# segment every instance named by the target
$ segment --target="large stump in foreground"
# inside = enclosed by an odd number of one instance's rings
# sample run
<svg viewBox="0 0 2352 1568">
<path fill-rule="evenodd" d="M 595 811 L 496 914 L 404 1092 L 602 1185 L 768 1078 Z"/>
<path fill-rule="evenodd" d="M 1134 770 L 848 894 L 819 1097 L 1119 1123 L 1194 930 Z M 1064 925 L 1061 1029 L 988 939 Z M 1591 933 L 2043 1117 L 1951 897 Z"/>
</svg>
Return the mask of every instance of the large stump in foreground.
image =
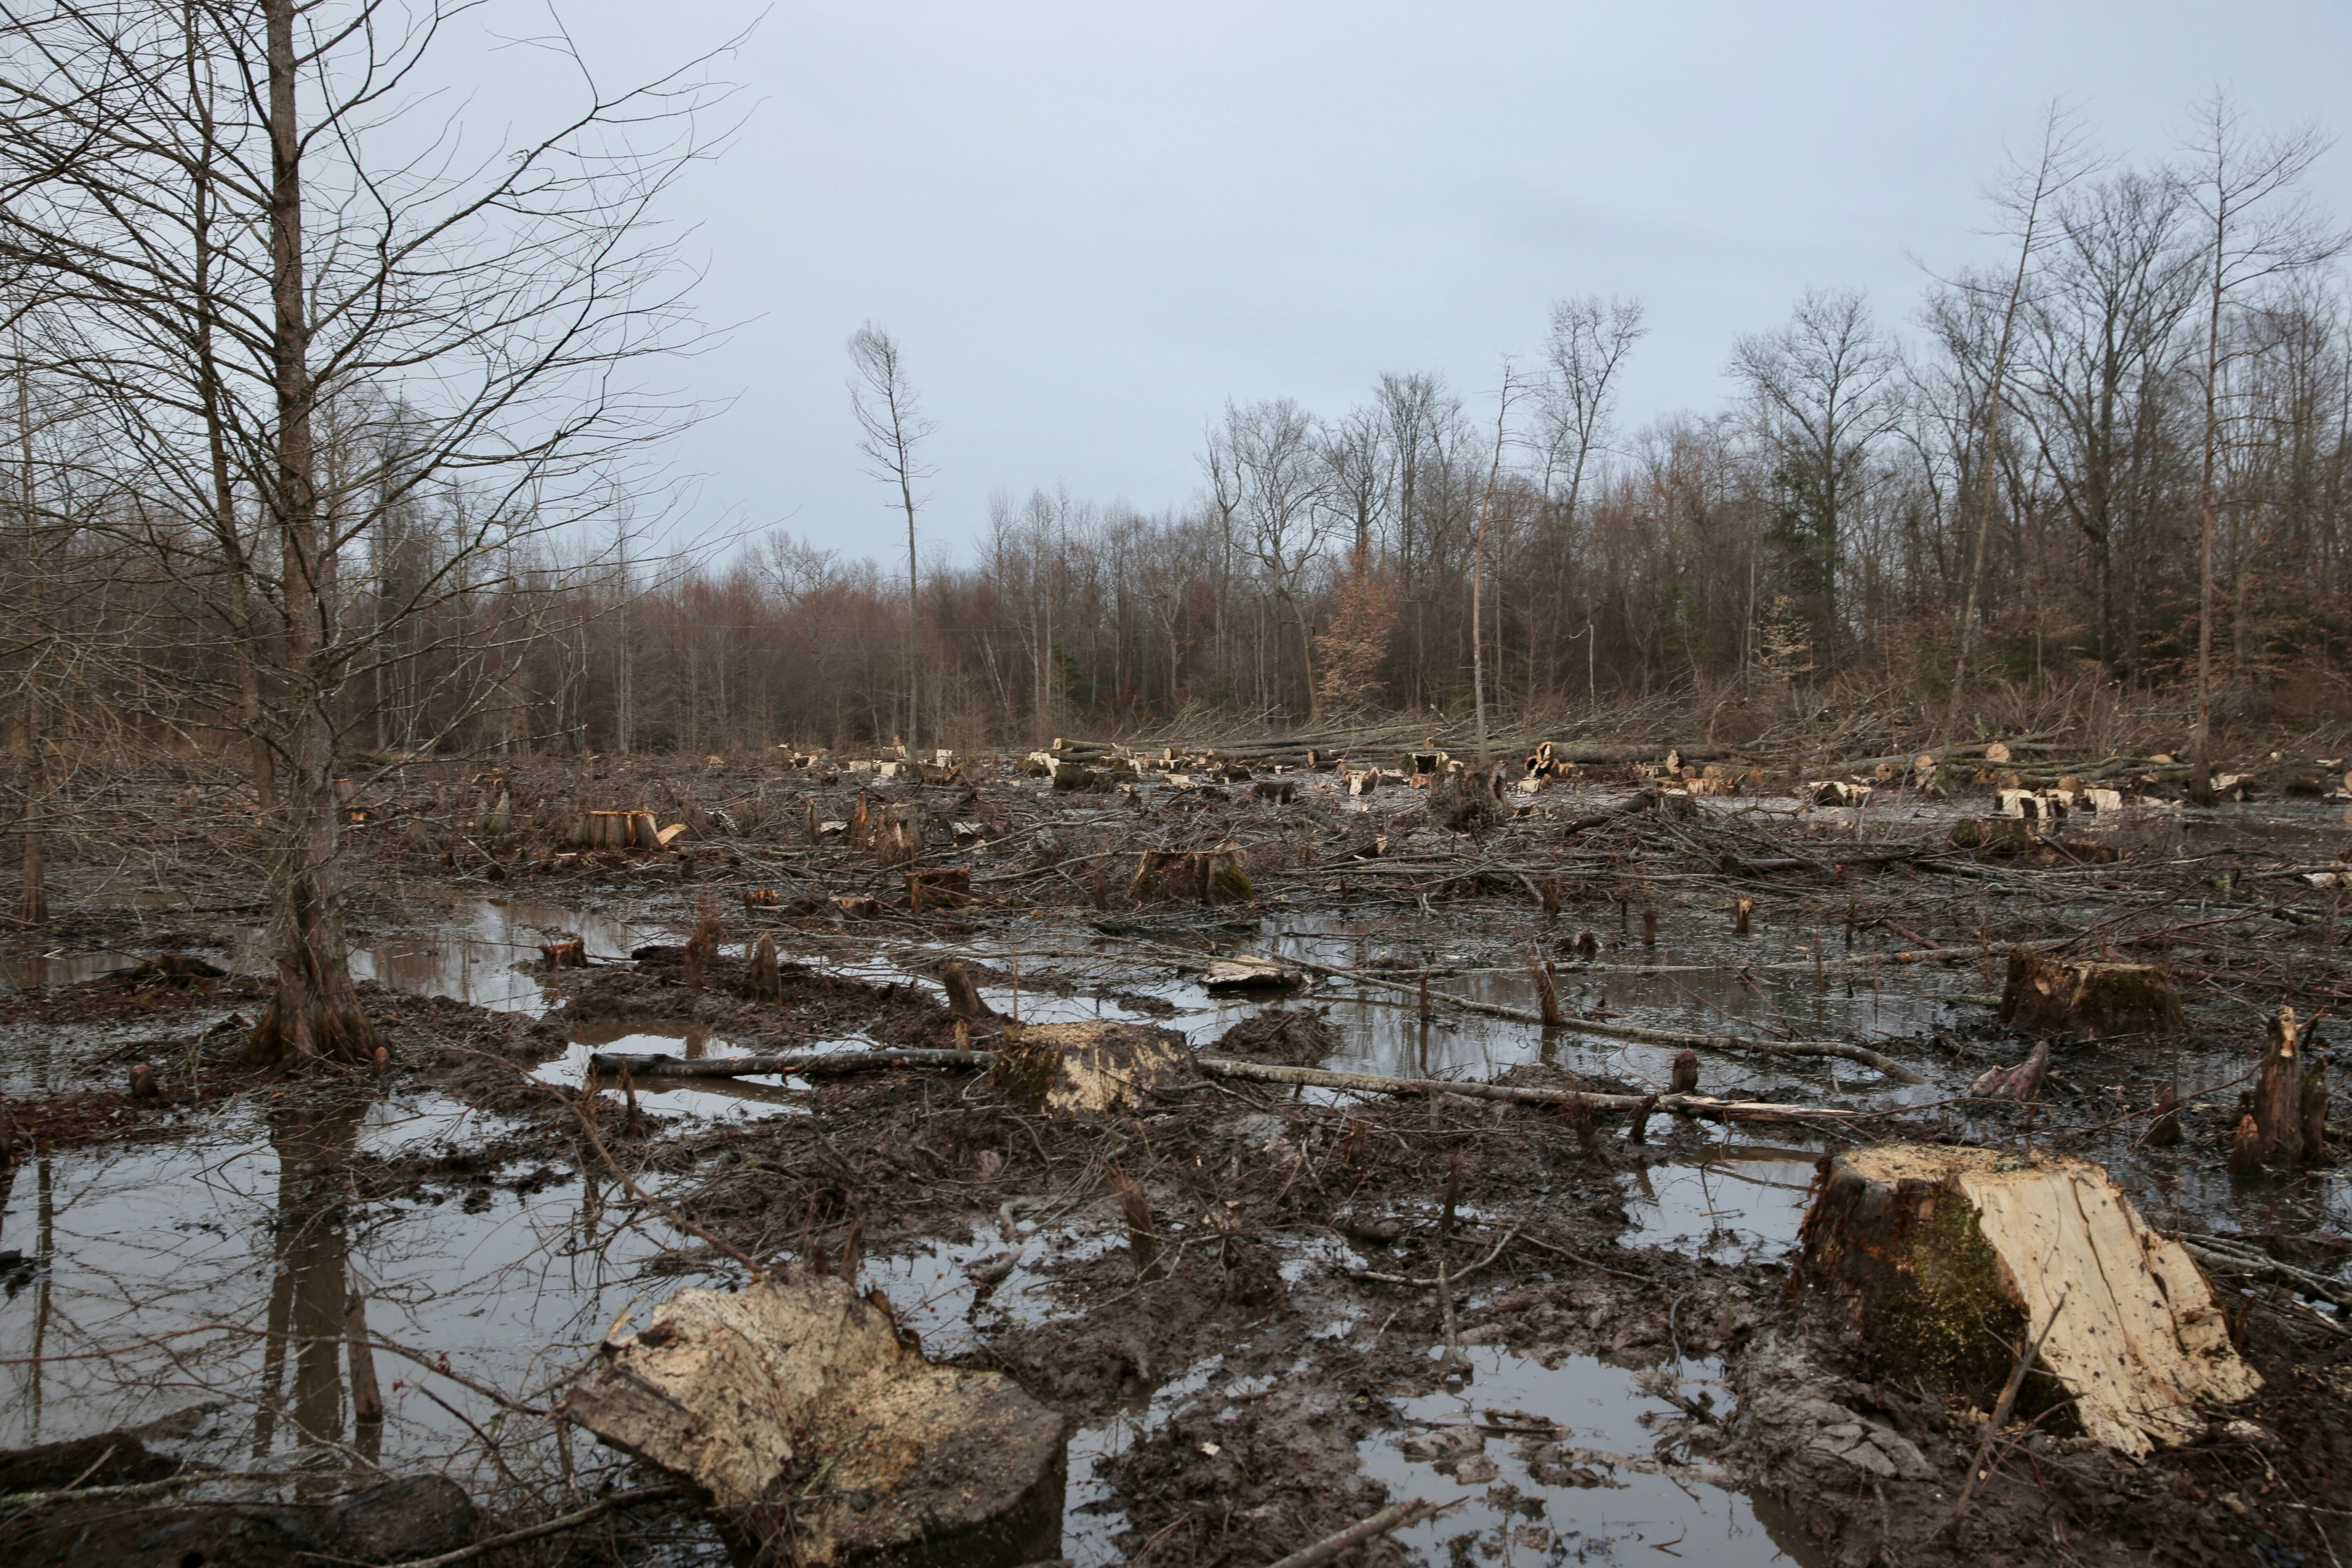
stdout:
<svg viewBox="0 0 2352 1568">
<path fill-rule="evenodd" d="M 2088 1436 L 2133 1456 L 2203 1434 L 2198 1402 L 2232 1403 L 2258 1391 L 2261 1380 L 2235 1353 L 2206 1279 L 2183 1247 L 2151 1231 L 2101 1166 L 2068 1157 L 1916 1144 L 1849 1151 L 1829 1161 L 1820 1194 L 1803 1226 L 1802 1280 L 1844 1302 L 1880 1353 L 1903 1374 L 1990 1408 L 2028 1331 L 2050 1330 L 2019 1408 L 2030 1413 L 2072 1396 L 2072 1413 Z"/>
<path fill-rule="evenodd" d="M 738 1561 L 786 1562 L 838 1568 L 1012 1568 L 1058 1551 L 1066 1479 L 1066 1424 L 1001 1373 L 935 1365 L 900 1338 L 890 1312 L 835 1277 L 768 1278 L 735 1293 L 686 1288 L 659 1308 L 638 1335 L 604 1343 L 600 1361 L 567 1400 L 564 1414 L 610 1444 L 690 1480 L 710 1497 Z"/>
<path fill-rule="evenodd" d="M 2178 1032 L 2185 1026 L 2181 1005 L 2168 972 L 2160 966 L 2052 959 L 2019 948 L 2011 954 L 1998 1023 L 2032 1033 L 2069 1033 L 2093 1037 Z"/>
</svg>

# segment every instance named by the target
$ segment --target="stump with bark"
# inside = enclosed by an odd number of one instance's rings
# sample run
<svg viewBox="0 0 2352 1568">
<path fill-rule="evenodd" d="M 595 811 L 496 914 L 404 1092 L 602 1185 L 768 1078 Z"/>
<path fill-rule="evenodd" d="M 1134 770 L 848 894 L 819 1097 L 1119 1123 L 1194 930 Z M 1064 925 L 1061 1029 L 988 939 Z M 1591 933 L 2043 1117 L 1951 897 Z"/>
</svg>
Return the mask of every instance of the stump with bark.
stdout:
<svg viewBox="0 0 2352 1568">
<path fill-rule="evenodd" d="M 1255 896 L 1240 849 L 1228 846 L 1208 850 L 1143 850 L 1129 889 L 1129 898 L 1138 903 L 1181 899 L 1209 904 L 1223 901 L 1246 902 Z"/>
<path fill-rule="evenodd" d="M 2282 1006 L 2269 1023 L 2264 1051 L 2256 1071 L 2252 1111 L 2257 1132 L 2262 1163 L 2273 1166 L 2290 1166 L 2301 1162 L 2305 1152 L 2304 1068 L 2300 1026 L 2293 1006 Z"/>
<path fill-rule="evenodd" d="M 2260 1389 L 2260 1378 L 2237 1357 L 2208 1283 L 2183 1246 L 2150 1231 L 2106 1172 L 2092 1163 L 2049 1154 L 2026 1158 L 1991 1150 L 1912 1144 L 1852 1150 L 1826 1161 L 1818 1196 L 1802 1226 L 1801 1281 L 1847 1309 L 1891 1373 L 1990 1408 L 2008 1379 L 2025 1333 L 2049 1331 L 2018 1409 L 2077 1423 L 2088 1436 L 2133 1456 L 2203 1435 L 2201 1405 L 2237 1402 Z"/>
<path fill-rule="evenodd" d="M 955 909 L 971 901 L 971 871 L 966 867 L 908 871 L 904 873 L 910 912 L 919 914 L 929 908 Z"/>
<path fill-rule="evenodd" d="M 584 969 L 589 966 L 583 939 L 567 938 L 541 943 L 540 949 L 549 970 Z"/>
<path fill-rule="evenodd" d="M 2178 1032 L 2185 1026 L 2180 1004 L 2168 973 L 2160 966 L 2052 959 L 2021 949 L 2011 952 L 1998 1023 L 2032 1033 L 2072 1033 L 2094 1038 L 2124 1035 Z"/>
<path fill-rule="evenodd" d="M 873 843 L 877 859 L 884 865 L 906 864 L 920 858 L 926 846 L 930 820 L 928 807 L 917 802 L 902 802 L 885 806 L 874 823 Z"/>
<path fill-rule="evenodd" d="M 1153 1090 L 1192 1080 L 1197 1070 L 1183 1037 L 1173 1030 L 1140 1024 L 1101 1020 L 1025 1027 L 997 1047 L 992 1072 L 999 1089 L 1017 1106 L 1065 1114 L 1106 1115 L 1141 1109 Z"/>
<path fill-rule="evenodd" d="M 745 994 L 755 1001 L 780 1002 L 782 994 L 780 969 L 773 933 L 762 933 L 753 946 L 748 961 L 745 985 Z"/>
</svg>

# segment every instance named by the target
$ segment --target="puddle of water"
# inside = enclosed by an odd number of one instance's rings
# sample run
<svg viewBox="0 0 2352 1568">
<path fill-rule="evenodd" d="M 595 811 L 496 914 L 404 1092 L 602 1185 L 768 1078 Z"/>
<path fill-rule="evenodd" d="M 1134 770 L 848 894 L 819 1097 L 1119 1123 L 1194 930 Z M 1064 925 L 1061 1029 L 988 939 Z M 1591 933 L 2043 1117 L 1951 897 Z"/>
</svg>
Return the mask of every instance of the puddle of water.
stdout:
<svg viewBox="0 0 2352 1568">
<path fill-rule="evenodd" d="M 70 954 L 44 954 L 0 958 L 0 979 L 18 988 L 72 984 L 136 964 L 140 959 L 115 952 Z"/>
<path fill-rule="evenodd" d="M 1660 1429 L 1684 1418 L 1639 1385 L 1639 1374 L 1591 1357 L 1564 1357 L 1552 1368 L 1495 1346 L 1468 1347 L 1473 1374 L 1463 1388 L 1398 1402 L 1406 1428 L 1377 1435 L 1359 1447 L 1364 1471 L 1387 1484 L 1391 1496 L 1460 1505 L 1395 1537 L 1423 1563 L 1644 1563 L 1636 1549 L 1654 1549 L 1677 1562 L 1727 1568 L 1788 1562 L 1812 1567 L 1829 1559 L 1769 1502 L 1727 1488 L 1703 1458 L 1695 1460 Z M 1705 1390 L 1724 1409 L 1715 1362 L 1686 1362 L 1680 1393 L 1695 1400 Z M 1494 1427 L 1526 1427 L 1518 1436 Z"/>
<path fill-rule="evenodd" d="M 1810 1203 L 1817 1153 L 1767 1146 L 1725 1144 L 1700 1159 L 1636 1170 L 1627 1206 L 1634 1226 L 1631 1242 L 1708 1257 L 1723 1262 L 1767 1260 L 1798 1246 L 1799 1230 Z"/>
<path fill-rule="evenodd" d="M 583 938 L 591 959 L 625 960 L 632 948 L 657 939 L 661 929 L 590 912 L 528 901 L 482 899 L 458 901 L 446 921 L 427 936 L 386 938 L 354 950 L 352 966 L 355 979 L 372 979 L 395 990 L 454 999 L 497 1011 L 542 1013 L 550 1004 L 537 976 L 540 943 L 560 935 Z M 237 967 L 258 967 L 258 959 L 241 955 Z"/>
<path fill-rule="evenodd" d="M 173 1145 L 138 1145 L 43 1154 L 18 1171 L 0 1211 L 0 1239 L 42 1263 L 0 1306 L 0 1351 L 8 1394 L 0 1401 L 0 1447 L 70 1438 L 148 1421 L 204 1400 L 228 1402 L 203 1440 L 209 1458 L 238 1466 L 301 1449 L 339 1447 L 377 1462 L 444 1468 L 466 1483 L 484 1461 L 475 1432 L 426 1392 L 495 1431 L 500 1412 L 458 1385 L 381 1350 L 373 1357 L 387 1414 L 381 1426 L 356 1421 L 342 1336 L 350 1295 L 363 1294 L 366 1328 L 490 1386 L 528 1393 L 581 1363 L 624 1310 L 698 1280 L 641 1271 L 671 1238 L 645 1229 L 628 1204 L 607 1205 L 604 1181 L 566 1171 L 527 1196 L 482 1185 L 463 1198 L 333 1206 L 312 1185 L 353 1154 L 479 1136 L 463 1126 L 464 1108 L 433 1102 L 235 1115 L 213 1138 Z M 509 1463 L 552 1439 L 543 1426 L 513 1416 L 504 1440 Z M 294 1344 L 266 1332 L 179 1331 L 207 1323 L 328 1338 Z"/>
<path fill-rule="evenodd" d="M 679 1080 L 649 1076 L 634 1083 L 639 1104 L 649 1112 L 691 1115 L 714 1120 L 756 1120 L 777 1115 L 807 1113 L 808 1082 L 796 1077 L 776 1083 L 752 1079 L 715 1079 Z M 690 1060 L 737 1054 L 730 1042 L 688 1023 L 641 1022 L 569 1026 L 565 1054 L 541 1065 L 534 1075 L 545 1081 L 577 1089 L 588 1080 L 590 1057 L 598 1050 L 677 1056 Z M 598 1088 L 618 1090 L 617 1077 L 598 1077 Z"/>
</svg>

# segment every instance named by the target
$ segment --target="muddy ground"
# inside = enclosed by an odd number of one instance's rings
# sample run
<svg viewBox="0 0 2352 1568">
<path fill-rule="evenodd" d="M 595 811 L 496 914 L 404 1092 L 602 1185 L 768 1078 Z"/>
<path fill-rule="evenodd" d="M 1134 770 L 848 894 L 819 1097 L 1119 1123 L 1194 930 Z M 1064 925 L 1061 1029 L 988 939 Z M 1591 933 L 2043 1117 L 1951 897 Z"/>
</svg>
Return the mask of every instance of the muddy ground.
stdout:
<svg viewBox="0 0 2352 1568">
<path fill-rule="evenodd" d="M 1350 795 L 1347 767 L 1179 757 L 1137 772 L 1095 752 L 1057 782 L 1007 758 L 888 778 L 834 758 L 399 766 L 355 797 L 355 965 L 393 1052 L 389 1072 L 320 1064 L 294 1077 L 238 1063 L 269 986 L 235 791 L 194 768 L 106 785 L 183 802 L 139 842 L 65 860 L 51 929 L 7 942 L 0 1027 L 8 1163 L 0 1227 L 0 1532 L 26 1563 L 421 1560 L 553 1523 L 472 1560 L 521 1563 L 725 1562 L 693 1500 L 550 1415 L 596 1345 L 682 1284 L 740 1282 L 745 1259 L 840 1269 L 879 1289 L 932 1356 L 1009 1373 L 1072 1429 L 1063 1554 L 1080 1564 L 1266 1563 L 1407 1497 L 1450 1506 L 1360 1551 L 1361 1563 L 1768 1562 L 2333 1563 L 2352 1545 L 2352 1336 L 2336 1304 L 2351 1226 L 2336 1142 L 2308 1170 L 2233 1182 L 2223 1162 L 2266 1018 L 2284 1002 L 2331 1038 L 2352 987 L 2352 918 L 2328 872 L 2352 847 L 2347 803 L 2309 792 L 2326 739 L 2253 769 L 2251 800 L 2186 807 L 2162 763 L 2074 763 L 2123 797 L 2020 856 L 1950 849 L 1952 822 L 1992 812 L 2002 768 L 1881 779 L 1866 804 L 1819 805 L 1820 767 L 1730 765 L 1687 795 L 1652 761 L 1583 766 L 1479 800 L 1394 779 Z M 2107 1163 L 2158 1227 L 2222 1242 L 2212 1281 L 2264 1392 L 2192 1442 L 2134 1463 L 2068 1433 L 2063 1413 L 2003 1435 L 1964 1511 L 1955 1506 L 1986 1425 L 1977 1404 L 1896 1372 L 1791 1267 L 1815 1162 L 1846 1143 L 1898 1136 L 2062 1150 Z M 1728 1125 L 1425 1095 L 1406 1098 L 1202 1078 L 1110 1121 L 1027 1112 L 973 1070 L 628 1082 L 590 1076 L 593 1049 L 714 1057 L 783 1047 L 956 1045 L 938 965 L 961 962 L 992 1014 L 963 1027 L 983 1047 L 1008 1024 L 1117 1017 L 1173 1029 L 1207 1055 L 1405 1078 L 1658 1092 L 1677 1047 L 1596 1029 L 1703 1035 L 1702 1089 L 1788 1110 Z M 2167 963 L 2189 1022 L 2178 1037 L 2059 1039 L 2033 1104 L 1970 1098 L 1979 1074 L 2024 1060 L 2030 1042 L 1993 1022 L 2007 951 L 2021 944 Z M 920 868 L 969 870 L 971 900 L 916 912 L 859 823 L 912 801 L 931 819 Z M 1239 846 L 1249 896 L 1207 905 L 1130 885 L 1139 852 Z M 583 809 L 645 809 L 686 828 L 664 849 L 582 852 L 562 843 Z M 1307 966 L 1310 984 L 1277 995 L 1211 994 L 1202 966 L 1237 952 Z M 1113 1182 L 1147 1192 L 1161 1261 L 1141 1270 Z M 2144 1146 L 2158 1087 L 2191 1091 L 2180 1145 Z M 764 932 L 783 955 L 780 1000 L 746 994 L 746 951 Z M 1529 955 L 1549 963 L 1564 1025 L 1541 1026 Z M 1790 1041 L 1859 1046 L 1913 1082 L 1852 1057 L 1771 1053 Z M 719 952 L 698 975 L 683 949 L 698 919 L 717 921 Z M 541 942 L 581 938 L 588 969 L 547 970 Z M 128 1092 L 137 1064 L 156 1068 L 160 1098 Z"/>
</svg>

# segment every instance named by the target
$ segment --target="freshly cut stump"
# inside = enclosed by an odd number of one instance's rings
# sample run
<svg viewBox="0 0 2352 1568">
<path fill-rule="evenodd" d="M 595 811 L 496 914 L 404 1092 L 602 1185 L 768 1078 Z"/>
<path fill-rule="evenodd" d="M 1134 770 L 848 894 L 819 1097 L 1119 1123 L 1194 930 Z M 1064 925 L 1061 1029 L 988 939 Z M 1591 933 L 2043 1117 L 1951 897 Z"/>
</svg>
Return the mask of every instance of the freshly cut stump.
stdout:
<svg viewBox="0 0 2352 1568">
<path fill-rule="evenodd" d="M 2050 960 L 2021 949 L 2011 952 L 1998 1023 L 2032 1032 L 2068 1032 L 2095 1037 L 2131 1034 L 2179 1032 L 2185 1026 L 2181 1005 L 2167 971 L 2160 966 Z"/>
<path fill-rule="evenodd" d="M 656 1310 L 641 1333 L 604 1343 L 599 1362 L 566 1401 L 565 1415 L 611 1445 L 689 1479 L 710 1496 L 737 1559 L 875 1568 L 1016 1565 L 1058 1550 L 1066 1478 L 1066 1426 L 1003 1374 L 935 1365 L 900 1338 L 890 1312 L 836 1277 L 768 1278 L 735 1293 L 685 1288 Z"/>
<path fill-rule="evenodd" d="M 998 1046 L 992 1071 L 997 1086 L 1017 1103 L 1062 1114 L 1107 1115 L 1140 1109 L 1152 1090 L 1191 1081 L 1197 1074 L 1192 1054 L 1181 1034 L 1158 1026 L 1111 1021 L 1083 1022 L 1027 1026 Z"/>
<path fill-rule="evenodd" d="M 2027 1329 L 2051 1327 L 2020 1410 L 2045 1408 L 2068 1395 L 2085 1435 L 2133 1457 L 2203 1434 L 2198 1402 L 2232 1403 L 2256 1393 L 2262 1381 L 2235 1353 L 2206 1279 L 2182 1246 L 2151 1232 L 2102 1166 L 2067 1157 L 1926 1145 L 1892 1145 L 1847 1152 L 1830 1161 L 1821 1193 L 1802 1226 L 1806 1283 L 1849 1300 L 1862 1330 L 1902 1373 L 1990 1407 Z"/>
</svg>

